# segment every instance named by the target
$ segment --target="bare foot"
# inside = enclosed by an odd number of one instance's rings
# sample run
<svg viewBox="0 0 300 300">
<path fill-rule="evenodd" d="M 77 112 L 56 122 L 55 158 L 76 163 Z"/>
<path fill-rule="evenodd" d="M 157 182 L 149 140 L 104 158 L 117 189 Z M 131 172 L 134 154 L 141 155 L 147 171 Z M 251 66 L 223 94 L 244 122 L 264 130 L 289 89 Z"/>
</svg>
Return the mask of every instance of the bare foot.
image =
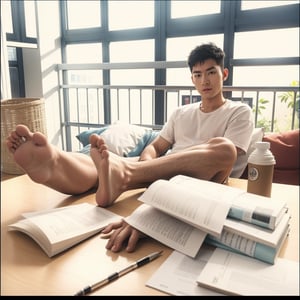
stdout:
<svg viewBox="0 0 300 300">
<path fill-rule="evenodd" d="M 51 166 L 53 166 L 53 158 L 55 154 L 52 148 L 48 143 L 46 137 L 41 133 L 37 132 L 33 133 L 24 125 L 17 125 L 16 129 L 11 134 L 6 140 L 6 144 L 10 152 L 13 154 L 15 162 L 25 171 L 32 180 L 38 183 L 45 183 L 49 179 Z"/>
<path fill-rule="evenodd" d="M 100 136 L 94 134 L 90 136 L 90 145 L 91 143 L 90 155 L 97 169 L 99 182 L 98 187 L 96 194 L 96 201 L 98 205 L 102 207 L 106 207 L 110 205 L 127 189 L 126 182 L 126 168 L 122 159 L 116 155 L 108 151 L 106 145 L 104 141 Z"/>
</svg>

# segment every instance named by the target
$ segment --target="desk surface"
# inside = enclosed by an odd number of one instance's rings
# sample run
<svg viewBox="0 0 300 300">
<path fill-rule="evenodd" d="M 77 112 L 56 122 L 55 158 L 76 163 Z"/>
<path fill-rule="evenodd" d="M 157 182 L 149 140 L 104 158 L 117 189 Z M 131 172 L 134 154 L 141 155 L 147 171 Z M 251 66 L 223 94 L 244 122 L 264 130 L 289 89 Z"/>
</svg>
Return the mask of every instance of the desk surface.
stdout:
<svg viewBox="0 0 300 300">
<path fill-rule="evenodd" d="M 106 240 L 101 238 L 97 235 L 50 259 L 37 244 L 26 235 L 19 232 L 7 232 L 7 225 L 17 221 L 22 213 L 87 202 L 95 204 L 94 193 L 89 193 L 78 196 L 69 196 L 32 182 L 26 174 L 1 182 L 1 295 L 72 295 L 87 285 L 92 284 L 106 277 L 110 274 L 121 269 L 136 260 L 152 252 L 163 250 L 163 255 L 152 262 L 130 273 L 94 292 L 93 295 L 163 295 L 164 293 L 145 286 L 145 283 L 171 253 L 171 249 L 150 238 L 141 240 L 136 251 L 128 254 L 125 250 L 118 253 L 113 253 L 105 249 Z M 279 184 L 273 184 L 272 191 L 272 198 L 286 198 L 292 215 L 290 234 L 278 256 L 299 261 L 299 187 L 295 186 Z M 137 198 L 145 189 L 137 189 L 122 194 L 110 210 L 122 216 L 127 216 L 140 204 Z M 239 179 L 229 179 L 229 185 L 241 188 L 246 190 L 247 181 Z"/>
</svg>

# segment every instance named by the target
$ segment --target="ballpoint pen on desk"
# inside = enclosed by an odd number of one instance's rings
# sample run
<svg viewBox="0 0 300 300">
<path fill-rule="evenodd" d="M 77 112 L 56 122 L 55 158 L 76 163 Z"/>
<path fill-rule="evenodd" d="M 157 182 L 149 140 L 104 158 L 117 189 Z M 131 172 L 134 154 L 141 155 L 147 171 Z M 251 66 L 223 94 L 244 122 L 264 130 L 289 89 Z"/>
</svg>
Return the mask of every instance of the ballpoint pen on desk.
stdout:
<svg viewBox="0 0 300 300">
<path fill-rule="evenodd" d="M 88 286 L 76 293 L 74 296 L 83 296 L 94 291 L 99 288 L 115 280 L 131 271 L 136 269 L 150 262 L 161 255 L 163 251 L 159 251 L 161 252 L 155 252 L 142 258 L 135 262 L 118 272 L 116 272 L 112 274 L 106 278 L 98 282 Z"/>
</svg>

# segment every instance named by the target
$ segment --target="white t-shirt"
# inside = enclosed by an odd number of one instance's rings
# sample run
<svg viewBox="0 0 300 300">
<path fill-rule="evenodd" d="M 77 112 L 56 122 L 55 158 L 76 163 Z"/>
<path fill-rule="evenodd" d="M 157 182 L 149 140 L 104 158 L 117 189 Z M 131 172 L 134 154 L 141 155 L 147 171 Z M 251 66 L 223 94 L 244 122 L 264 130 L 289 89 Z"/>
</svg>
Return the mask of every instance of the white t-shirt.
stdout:
<svg viewBox="0 0 300 300">
<path fill-rule="evenodd" d="M 199 108 L 199 102 L 179 107 L 174 110 L 168 121 L 163 127 L 159 135 L 162 137 L 173 145 L 170 154 L 184 149 L 207 142 L 210 138 L 217 137 L 225 137 L 231 140 L 235 146 L 247 152 L 250 142 L 254 126 L 253 117 L 251 109 L 247 104 L 226 99 L 226 101 L 223 105 L 213 112 L 207 113 L 202 112 Z"/>
</svg>

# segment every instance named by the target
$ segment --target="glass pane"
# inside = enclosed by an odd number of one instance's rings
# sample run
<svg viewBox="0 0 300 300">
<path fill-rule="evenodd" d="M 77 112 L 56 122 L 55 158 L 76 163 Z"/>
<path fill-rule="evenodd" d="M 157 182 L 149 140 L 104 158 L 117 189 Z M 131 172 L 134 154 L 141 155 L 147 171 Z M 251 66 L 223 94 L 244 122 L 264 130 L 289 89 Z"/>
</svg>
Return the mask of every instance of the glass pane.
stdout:
<svg viewBox="0 0 300 300">
<path fill-rule="evenodd" d="M 91 43 L 89 44 L 75 44 L 67 45 L 66 48 L 66 56 L 67 58 L 66 63 L 101 63 L 102 61 L 102 44 L 100 43 Z"/>
<path fill-rule="evenodd" d="M 235 35 L 235 39 L 234 58 L 259 58 L 282 57 L 299 56 L 299 27 L 297 28 L 282 29 L 270 30 L 256 31 L 237 33 Z"/>
<path fill-rule="evenodd" d="M 257 1 L 249 0 L 251 1 L 242 0 L 241 7 L 242 10 L 246 10 L 253 9 L 270 7 L 286 5 L 299 3 L 299 1 L 298 0 L 294 1 L 269 1 Z"/>
<path fill-rule="evenodd" d="M 221 8 L 221 1 L 177 1 L 172 0 L 171 3 L 171 18 L 179 18 L 192 16 L 201 15 L 206 15 L 211 14 L 220 13 Z"/>
<path fill-rule="evenodd" d="M 233 74 L 233 86 L 289 86 L 294 80 L 299 81 L 299 66 L 258 66 L 248 67 L 242 66 L 244 67 L 234 67 Z"/>
<path fill-rule="evenodd" d="M 112 63 L 119 62 L 147 62 L 154 61 L 154 40 L 144 40 L 142 41 L 136 41 L 114 42 L 110 43 L 110 60 Z M 139 84 L 146 85 L 153 84 L 154 80 L 154 71 L 148 69 L 146 70 L 142 69 L 130 70 L 111 70 L 111 84 L 128 84 L 135 85 Z"/>
<path fill-rule="evenodd" d="M 200 36 L 185 37 L 173 38 L 168 38 L 166 48 L 166 61 L 187 61 L 189 55 L 192 50 L 197 46 L 203 43 L 213 42 L 220 47 L 223 48 L 223 34 L 216 34 L 218 35 Z M 186 68 L 175 69 L 173 68 L 167 69 L 167 85 L 192 85 L 188 64 Z"/>
<path fill-rule="evenodd" d="M 7 33 L 13 33 L 12 17 L 11 12 L 11 1 L 1 1 L 1 25 Z"/>
<path fill-rule="evenodd" d="M 7 47 L 8 61 L 14 62 L 12 61 L 15 61 L 16 63 L 17 59 L 17 52 L 15 47 Z"/>
<path fill-rule="evenodd" d="M 109 1 L 108 14 L 109 14 L 108 18 L 109 22 L 109 30 L 114 30 L 127 29 L 147 27 L 154 27 L 154 1 Z"/>
<path fill-rule="evenodd" d="M 35 1 L 24 1 L 25 17 L 25 25 L 26 37 L 30 37 L 35 38 L 37 37 L 36 24 L 36 16 L 35 5 Z"/>
<path fill-rule="evenodd" d="M 110 45 L 110 62 L 129 62 L 154 61 L 154 40 L 140 40 L 138 41 L 132 41 L 112 42 Z"/>
<path fill-rule="evenodd" d="M 67 10 L 68 18 L 67 16 L 68 24 L 68 29 L 79 29 L 84 28 L 101 27 L 101 14 L 100 1 L 79 1 L 67 0 Z"/>
<path fill-rule="evenodd" d="M 73 64 L 80 63 L 102 63 L 102 47 L 101 43 L 97 43 L 93 44 L 86 44 L 66 45 L 66 51 L 67 63 Z M 96 70 L 72 70 L 67 72 L 68 74 L 68 82 L 74 84 L 97 84 L 101 85 L 103 81 L 102 76 L 102 71 Z"/>
</svg>

